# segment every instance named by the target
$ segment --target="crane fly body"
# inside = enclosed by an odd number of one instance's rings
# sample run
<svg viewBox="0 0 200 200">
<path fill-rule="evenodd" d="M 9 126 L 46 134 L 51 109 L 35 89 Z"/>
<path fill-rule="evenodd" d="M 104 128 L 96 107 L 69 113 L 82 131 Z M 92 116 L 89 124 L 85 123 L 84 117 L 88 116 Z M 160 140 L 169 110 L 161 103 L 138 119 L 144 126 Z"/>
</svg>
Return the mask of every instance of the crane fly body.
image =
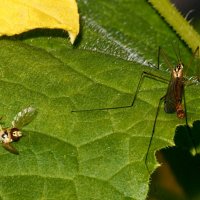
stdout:
<svg viewBox="0 0 200 200">
<path fill-rule="evenodd" d="M 171 77 L 171 78 L 169 82 L 166 94 L 164 97 L 164 109 L 166 113 L 172 113 L 176 112 L 178 118 L 182 119 L 185 117 L 185 113 L 183 109 L 182 103 L 182 99 L 184 90 L 184 86 L 183 69 L 183 65 L 184 64 L 180 63 L 173 69 L 172 68 Z"/>
</svg>

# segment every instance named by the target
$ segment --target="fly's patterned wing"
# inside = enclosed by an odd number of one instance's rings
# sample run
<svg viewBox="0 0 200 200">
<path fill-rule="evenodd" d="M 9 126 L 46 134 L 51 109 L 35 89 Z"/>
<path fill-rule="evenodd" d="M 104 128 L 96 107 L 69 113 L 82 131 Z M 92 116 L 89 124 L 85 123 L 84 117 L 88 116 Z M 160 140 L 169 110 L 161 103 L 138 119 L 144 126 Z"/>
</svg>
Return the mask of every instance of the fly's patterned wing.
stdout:
<svg viewBox="0 0 200 200">
<path fill-rule="evenodd" d="M 13 121 L 12 122 L 12 127 L 20 129 L 24 126 L 28 124 L 33 120 L 37 113 L 36 109 L 32 107 L 27 107 L 29 108 L 26 108 L 20 112 L 15 116 Z"/>
<path fill-rule="evenodd" d="M 14 154 L 18 155 L 19 154 L 18 150 L 11 145 L 11 143 L 2 143 L 2 146 L 8 151 Z"/>
</svg>

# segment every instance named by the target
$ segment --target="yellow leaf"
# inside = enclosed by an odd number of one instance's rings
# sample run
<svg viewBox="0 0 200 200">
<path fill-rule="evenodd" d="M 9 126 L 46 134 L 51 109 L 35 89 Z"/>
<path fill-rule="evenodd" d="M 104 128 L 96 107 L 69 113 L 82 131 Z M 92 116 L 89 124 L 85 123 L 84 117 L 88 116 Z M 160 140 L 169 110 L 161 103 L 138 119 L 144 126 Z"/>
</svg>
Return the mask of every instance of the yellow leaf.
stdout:
<svg viewBox="0 0 200 200">
<path fill-rule="evenodd" d="M 49 28 L 51 29 L 56 28 L 63 29 L 68 31 L 71 43 L 73 43 L 75 39 L 79 32 L 79 17 L 77 5 L 75 0 L 5 0 L 0 2 L 0 35 L 7 35 L 9 36 L 17 34 L 37 28 Z"/>
</svg>

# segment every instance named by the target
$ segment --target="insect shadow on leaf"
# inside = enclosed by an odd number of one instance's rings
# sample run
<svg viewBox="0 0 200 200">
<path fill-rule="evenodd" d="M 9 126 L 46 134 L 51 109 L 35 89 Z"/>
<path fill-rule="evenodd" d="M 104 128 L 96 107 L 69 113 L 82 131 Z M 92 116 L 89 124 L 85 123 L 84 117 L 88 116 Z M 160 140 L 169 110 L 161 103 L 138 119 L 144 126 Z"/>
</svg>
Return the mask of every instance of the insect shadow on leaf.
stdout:
<svg viewBox="0 0 200 200">
<path fill-rule="evenodd" d="M 184 89 L 185 85 L 189 86 L 195 84 L 199 82 L 199 77 L 193 77 L 193 79 L 189 79 L 184 75 L 183 70 L 184 66 L 180 58 L 180 51 L 178 47 L 178 54 L 176 51 L 174 47 L 173 45 L 173 47 L 174 51 L 176 55 L 177 61 L 178 64 L 174 67 L 173 66 L 169 61 L 166 54 L 162 48 L 160 46 L 158 49 L 158 64 L 156 68 L 157 69 L 159 70 L 160 64 L 160 57 L 162 56 L 167 66 L 171 71 L 171 76 L 170 80 L 167 79 L 154 74 L 149 72 L 143 71 L 140 78 L 131 104 L 126 106 L 122 106 L 102 108 L 89 109 L 77 110 L 73 110 L 70 112 L 74 113 L 78 112 L 82 112 L 101 111 L 106 110 L 123 109 L 133 107 L 139 91 L 142 84 L 145 78 L 149 78 L 154 80 L 168 84 L 167 91 L 165 95 L 160 98 L 157 108 L 153 125 L 152 130 L 152 131 L 149 143 L 145 156 L 145 165 L 150 175 L 150 170 L 148 166 L 148 156 L 152 142 L 155 132 L 157 119 L 160 109 L 161 103 L 164 102 L 164 111 L 167 113 L 174 113 L 176 112 L 177 117 L 181 119 L 185 118 L 185 122 L 187 127 L 188 127 L 188 133 L 190 134 L 189 126 L 188 125 L 186 105 Z M 193 63 L 194 57 L 199 57 L 199 47 L 197 47 L 190 61 L 188 66 L 189 66 Z M 184 101 L 184 107 L 182 103 L 182 102 L 182 98 Z M 197 74 L 199 69 L 197 67 Z M 196 147 L 193 144 L 194 148 Z M 192 143 L 194 144 L 193 140 Z"/>
</svg>

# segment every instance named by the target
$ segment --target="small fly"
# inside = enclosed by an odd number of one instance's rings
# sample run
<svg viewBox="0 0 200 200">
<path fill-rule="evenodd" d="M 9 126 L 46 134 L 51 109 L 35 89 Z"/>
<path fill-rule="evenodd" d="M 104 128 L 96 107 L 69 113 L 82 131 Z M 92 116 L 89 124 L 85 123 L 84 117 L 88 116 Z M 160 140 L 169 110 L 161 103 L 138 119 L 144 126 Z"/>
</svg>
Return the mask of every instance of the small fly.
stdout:
<svg viewBox="0 0 200 200">
<path fill-rule="evenodd" d="M 15 142 L 19 140 L 22 136 L 21 128 L 28 124 L 32 121 L 35 116 L 36 112 L 36 109 L 31 107 L 29 107 L 24 109 L 15 116 L 12 122 L 11 128 L 4 128 L 0 127 L 0 140 L 2 144 L 3 147 L 10 152 L 14 154 L 19 154 L 18 150 L 10 144 L 13 142 Z"/>
<path fill-rule="evenodd" d="M 160 98 L 156 113 L 152 130 L 152 132 L 147 151 L 145 157 L 145 164 L 148 171 L 149 173 L 150 171 L 147 164 L 147 160 L 152 141 L 155 131 L 156 123 L 161 104 L 164 100 L 164 111 L 167 113 L 174 113 L 176 112 L 178 118 L 183 119 L 184 117 L 186 121 L 186 125 L 188 125 L 187 122 L 187 116 L 185 103 L 184 88 L 185 84 L 186 84 L 184 76 L 183 71 L 184 66 L 180 59 L 180 54 L 179 57 L 175 51 L 176 55 L 178 59 L 178 64 L 173 68 L 171 64 L 169 63 L 163 50 L 159 47 L 158 54 L 158 65 L 157 69 L 159 69 L 160 56 L 161 52 L 163 57 L 164 58 L 166 63 L 171 69 L 171 76 L 170 80 L 161 77 L 151 73 L 143 71 L 140 78 L 139 82 L 137 86 L 135 94 L 131 105 L 114 107 L 108 108 L 102 108 L 82 110 L 75 110 L 71 112 L 75 112 L 94 111 L 103 110 L 118 109 L 125 108 L 129 108 L 133 106 L 143 81 L 145 77 L 151 78 L 155 80 L 168 83 L 168 86 L 166 94 L 162 97 Z M 193 55 L 195 56 L 199 52 L 199 48 L 198 46 Z M 184 105 L 183 107 L 182 100 L 183 98 L 184 100 Z"/>
</svg>

